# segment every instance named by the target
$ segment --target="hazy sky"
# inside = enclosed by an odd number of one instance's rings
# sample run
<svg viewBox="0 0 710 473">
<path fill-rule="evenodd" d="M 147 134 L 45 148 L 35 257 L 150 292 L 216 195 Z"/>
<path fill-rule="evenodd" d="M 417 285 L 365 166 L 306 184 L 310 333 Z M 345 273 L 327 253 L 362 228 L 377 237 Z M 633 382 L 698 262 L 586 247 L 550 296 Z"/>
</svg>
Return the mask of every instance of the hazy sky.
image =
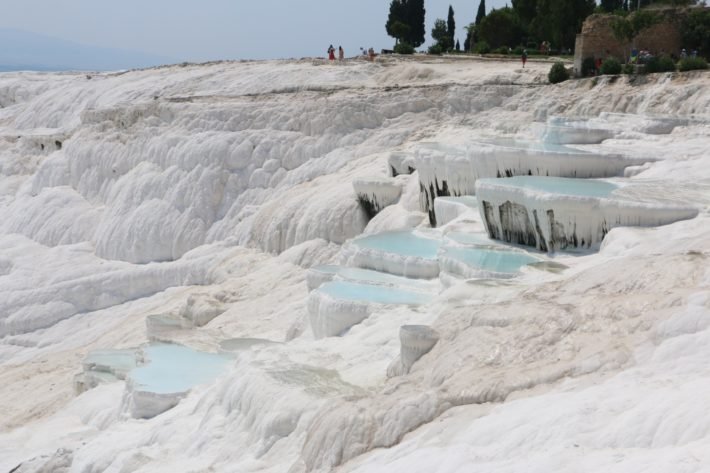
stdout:
<svg viewBox="0 0 710 473">
<path fill-rule="evenodd" d="M 347 55 L 357 54 L 359 47 L 391 48 L 395 41 L 386 35 L 385 26 L 390 0 L 117 0 L 3 0 L 0 26 L 31 31 L 90 45 L 134 50 L 167 56 L 178 61 L 202 61 L 214 59 L 258 59 L 325 55 L 328 44 L 343 45 Z M 465 37 L 463 26 L 473 21 L 480 0 L 426 0 L 428 43 L 432 24 L 436 18 L 446 18 L 450 3 L 456 12 L 457 36 L 462 44 Z M 507 0 L 486 0 L 488 9 L 504 6 Z"/>
</svg>

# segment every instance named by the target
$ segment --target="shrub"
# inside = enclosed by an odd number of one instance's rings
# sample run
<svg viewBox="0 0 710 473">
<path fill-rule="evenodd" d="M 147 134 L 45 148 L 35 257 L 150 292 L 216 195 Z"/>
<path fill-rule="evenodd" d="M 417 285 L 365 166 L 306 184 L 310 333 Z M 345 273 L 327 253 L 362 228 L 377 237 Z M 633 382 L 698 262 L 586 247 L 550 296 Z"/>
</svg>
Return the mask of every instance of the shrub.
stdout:
<svg viewBox="0 0 710 473">
<path fill-rule="evenodd" d="M 488 43 L 484 41 L 481 41 L 476 44 L 475 48 L 475 52 L 479 54 L 487 54 L 491 51 L 490 47 Z"/>
<path fill-rule="evenodd" d="M 399 42 L 401 43 L 396 44 L 394 48 L 394 52 L 400 54 L 414 54 L 415 50 L 413 46 L 408 43 L 404 42 Z"/>
<path fill-rule="evenodd" d="M 522 46 L 518 46 L 513 50 L 513 54 L 519 56 L 523 54 L 524 49 Z"/>
<path fill-rule="evenodd" d="M 501 46 L 494 51 L 496 54 L 507 55 L 509 52 L 509 48 L 505 46 Z"/>
<path fill-rule="evenodd" d="M 603 61 L 601 66 L 600 73 L 603 75 L 614 75 L 622 73 L 622 65 L 615 57 L 610 57 Z"/>
<path fill-rule="evenodd" d="M 593 57 L 585 57 L 582 63 L 581 70 L 581 75 L 584 77 L 594 76 L 596 69 L 595 62 Z"/>
<path fill-rule="evenodd" d="M 548 74 L 548 78 L 551 84 L 556 84 L 565 81 L 569 79 L 569 73 L 562 62 L 555 62 L 552 66 Z"/>
<path fill-rule="evenodd" d="M 649 73 L 670 72 L 674 72 L 676 68 L 675 64 L 671 58 L 667 56 L 660 57 L 654 57 L 648 60 L 646 64 L 646 72 Z"/>
<path fill-rule="evenodd" d="M 631 75 L 635 73 L 635 67 L 631 64 L 625 64 L 622 69 L 622 73 L 627 75 Z"/>
<path fill-rule="evenodd" d="M 429 54 L 436 55 L 440 55 L 444 53 L 442 46 L 439 44 L 434 44 L 429 47 L 428 52 Z"/>
<path fill-rule="evenodd" d="M 705 57 L 710 59 L 710 9 L 697 8 L 690 11 L 683 22 L 681 31 L 683 44 L 692 48 L 700 51 Z"/>
<path fill-rule="evenodd" d="M 678 70 L 680 71 L 703 70 L 708 69 L 708 62 L 703 58 L 698 57 L 694 58 L 686 58 L 681 60 L 678 64 Z"/>
</svg>

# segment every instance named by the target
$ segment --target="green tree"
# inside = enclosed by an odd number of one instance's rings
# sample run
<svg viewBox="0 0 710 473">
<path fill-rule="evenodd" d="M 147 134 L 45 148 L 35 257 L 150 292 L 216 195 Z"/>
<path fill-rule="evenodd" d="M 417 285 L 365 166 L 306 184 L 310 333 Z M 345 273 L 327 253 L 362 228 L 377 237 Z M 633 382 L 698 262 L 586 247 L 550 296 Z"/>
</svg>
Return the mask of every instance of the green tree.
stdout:
<svg viewBox="0 0 710 473">
<path fill-rule="evenodd" d="M 408 10 L 408 24 L 411 29 L 407 37 L 407 42 L 415 47 L 420 47 L 425 41 L 425 35 L 426 31 L 425 22 L 425 16 L 426 12 L 424 4 L 424 0 L 407 0 Z"/>
<path fill-rule="evenodd" d="M 397 43 L 404 42 L 416 48 L 425 42 L 425 17 L 424 0 L 392 0 L 390 4 L 390 9 L 388 19 L 385 26 L 388 35 L 396 39 Z"/>
<path fill-rule="evenodd" d="M 559 48 L 574 48 L 576 36 L 580 31 L 584 21 L 594 10 L 596 5 L 594 0 L 537 0 L 537 13 L 531 24 L 531 29 L 539 39 L 549 41 Z"/>
<path fill-rule="evenodd" d="M 651 27 L 659 21 L 658 15 L 653 12 L 646 10 L 640 10 L 626 17 L 619 16 L 614 18 L 611 24 L 612 31 L 615 37 L 618 41 L 627 43 L 627 47 L 629 55 L 625 53 L 627 62 L 635 39 L 642 31 Z"/>
<path fill-rule="evenodd" d="M 605 12 L 612 13 L 623 8 L 623 0 L 600 0 L 600 5 L 601 9 Z"/>
<path fill-rule="evenodd" d="M 683 27 L 682 36 L 683 44 L 686 48 L 698 50 L 700 55 L 710 59 L 710 10 L 704 9 L 691 10 L 683 22 Z"/>
<path fill-rule="evenodd" d="M 396 39 L 396 44 L 403 40 L 406 34 L 404 29 L 409 30 L 409 26 L 406 17 L 406 9 L 405 0 L 391 0 L 388 19 L 385 25 L 387 34 Z"/>
<path fill-rule="evenodd" d="M 478 26 L 486 16 L 486 9 L 485 0 L 481 0 L 480 2 L 475 21 L 475 25 Z"/>
<path fill-rule="evenodd" d="M 487 42 L 491 49 L 495 49 L 504 46 L 513 46 L 521 43 L 523 35 L 523 29 L 517 16 L 511 7 L 506 7 L 499 9 L 493 9 L 483 20 L 479 26 L 478 30 L 479 40 Z"/>
<path fill-rule="evenodd" d="M 465 27 L 467 34 L 464 43 L 464 51 L 472 51 L 475 44 L 478 40 L 477 33 L 477 28 L 475 23 L 471 23 Z"/>
<path fill-rule="evenodd" d="M 393 32 L 390 34 L 397 39 L 395 44 L 406 44 L 406 41 L 400 40 L 400 38 L 406 38 L 408 35 L 411 28 L 406 24 L 400 21 L 396 21 L 395 23 L 391 25 L 389 31 Z"/>
<path fill-rule="evenodd" d="M 449 43 L 450 39 L 447 27 L 446 21 L 442 19 L 437 19 L 434 24 L 431 34 L 432 38 L 436 41 L 436 45 L 441 52 L 449 51 L 454 45 Z"/>
<path fill-rule="evenodd" d="M 512 0 L 512 7 L 518 17 L 523 25 L 527 27 L 532 22 L 536 15 L 537 11 L 537 0 Z"/>
<path fill-rule="evenodd" d="M 455 31 L 456 27 L 455 24 L 454 11 L 451 5 L 449 5 L 448 15 L 447 20 L 447 30 L 449 37 L 449 44 L 451 49 L 453 49 L 455 41 Z"/>
</svg>

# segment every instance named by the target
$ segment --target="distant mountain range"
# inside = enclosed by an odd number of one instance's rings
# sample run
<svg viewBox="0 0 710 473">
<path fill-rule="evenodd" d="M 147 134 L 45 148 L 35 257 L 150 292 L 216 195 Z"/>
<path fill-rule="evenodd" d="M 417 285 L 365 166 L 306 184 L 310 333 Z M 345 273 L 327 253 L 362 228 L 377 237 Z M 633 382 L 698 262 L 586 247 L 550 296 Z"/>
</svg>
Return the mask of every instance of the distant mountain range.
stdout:
<svg viewBox="0 0 710 473">
<path fill-rule="evenodd" d="M 86 71 L 100 71 L 142 68 L 178 62 L 173 59 L 134 51 L 106 48 L 85 45 L 40 34 L 20 30 L 0 28 L 0 72 L 24 70 L 41 71 L 67 71 L 71 70 Z"/>
</svg>

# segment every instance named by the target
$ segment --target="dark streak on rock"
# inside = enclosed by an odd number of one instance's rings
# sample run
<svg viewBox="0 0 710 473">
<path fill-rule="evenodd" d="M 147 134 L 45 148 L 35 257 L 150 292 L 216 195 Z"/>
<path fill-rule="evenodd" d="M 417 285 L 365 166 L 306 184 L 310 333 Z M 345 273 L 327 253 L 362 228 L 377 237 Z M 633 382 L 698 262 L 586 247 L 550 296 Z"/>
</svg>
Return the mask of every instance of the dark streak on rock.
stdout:
<svg viewBox="0 0 710 473">
<path fill-rule="evenodd" d="M 369 221 L 373 218 L 379 213 L 380 209 L 376 201 L 371 201 L 366 195 L 362 194 L 358 194 L 357 199 L 359 204 L 363 209 L 367 215 Z"/>
<path fill-rule="evenodd" d="M 495 222 L 494 211 L 493 206 L 487 201 L 483 201 L 482 203 L 484 211 L 485 224 L 489 237 L 493 239 L 500 240 L 500 235 L 499 230 Z"/>
<path fill-rule="evenodd" d="M 537 243 L 537 248 L 542 251 L 547 252 L 548 248 L 547 244 L 545 240 L 543 232 L 542 232 L 538 216 L 537 211 L 533 209 L 533 214 L 535 222 L 535 228 L 538 236 Z"/>
</svg>

